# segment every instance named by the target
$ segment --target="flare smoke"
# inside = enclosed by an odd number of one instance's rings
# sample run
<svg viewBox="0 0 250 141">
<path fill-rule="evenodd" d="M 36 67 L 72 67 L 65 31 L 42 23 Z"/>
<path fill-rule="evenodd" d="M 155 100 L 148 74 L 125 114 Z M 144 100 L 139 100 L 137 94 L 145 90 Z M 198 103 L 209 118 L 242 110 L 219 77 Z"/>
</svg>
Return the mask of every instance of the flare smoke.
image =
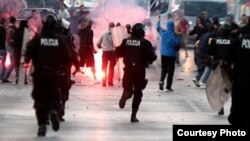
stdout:
<svg viewBox="0 0 250 141">
<path fill-rule="evenodd" d="M 7 17 L 13 16 L 18 17 L 20 13 L 20 12 L 23 8 L 27 7 L 27 4 L 25 0 L 0 0 L 0 17 L 9 18 Z"/>
</svg>

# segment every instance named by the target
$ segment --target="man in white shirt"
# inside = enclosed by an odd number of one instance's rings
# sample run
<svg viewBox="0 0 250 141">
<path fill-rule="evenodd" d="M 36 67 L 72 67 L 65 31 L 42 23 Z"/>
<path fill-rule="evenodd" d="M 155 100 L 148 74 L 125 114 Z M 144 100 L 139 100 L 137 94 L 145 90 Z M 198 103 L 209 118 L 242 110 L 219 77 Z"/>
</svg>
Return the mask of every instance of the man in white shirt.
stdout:
<svg viewBox="0 0 250 141">
<path fill-rule="evenodd" d="M 102 84 L 105 88 L 107 79 L 107 74 L 108 72 L 108 84 L 109 86 L 113 86 L 114 66 L 115 68 L 116 63 L 115 46 L 114 48 L 112 37 L 111 30 L 115 25 L 112 21 L 108 26 L 108 30 L 102 34 L 102 35 L 98 41 L 97 44 L 98 48 L 102 48 L 103 53 L 102 58 L 102 71 L 104 72 L 104 76 L 102 80 Z M 109 70 L 108 68 L 109 73 L 108 71 L 107 73 L 107 67 L 109 62 Z"/>
<path fill-rule="evenodd" d="M 60 3 L 60 9 L 58 13 L 58 17 L 61 18 L 66 19 L 64 20 L 68 20 L 70 17 L 70 15 L 66 5 L 64 3 Z"/>
</svg>

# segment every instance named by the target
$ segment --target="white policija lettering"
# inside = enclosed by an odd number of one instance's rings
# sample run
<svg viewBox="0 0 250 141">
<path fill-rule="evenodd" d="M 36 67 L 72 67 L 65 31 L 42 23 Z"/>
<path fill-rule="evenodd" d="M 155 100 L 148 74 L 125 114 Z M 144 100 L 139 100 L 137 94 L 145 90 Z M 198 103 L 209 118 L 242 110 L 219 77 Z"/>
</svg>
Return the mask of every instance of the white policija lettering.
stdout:
<svg viewBox="0 0 250 141">
<path fill-rule="evenodd" d="M 59 46 L 59 44 L 58 39 L 45 38 L 41 38 L 40 42 L 41 40 L 40 44 L 41 43 L 42 46 L 55 46 L 53 47 L 58 46 Z"/>
<path fill-rule="evenodd" d="M 242 46 L 241 47 L 246 49 L 250 49 L 250 40 L 248 39 L 243 39 L 242 42 Z"/>
<path fill-rule="evenodd" d="M 216 44 L 223 45 L 227 45 L 231 44 L 230 40 L 224 39 L 217 39 L 216 42 Z"/>
<path fill-rule="evenodd" d="M 141 44 L 141 42 L 137 40 L 127 40 L 126 45 L 129 46 L 140 46 Z"/>
</svg>

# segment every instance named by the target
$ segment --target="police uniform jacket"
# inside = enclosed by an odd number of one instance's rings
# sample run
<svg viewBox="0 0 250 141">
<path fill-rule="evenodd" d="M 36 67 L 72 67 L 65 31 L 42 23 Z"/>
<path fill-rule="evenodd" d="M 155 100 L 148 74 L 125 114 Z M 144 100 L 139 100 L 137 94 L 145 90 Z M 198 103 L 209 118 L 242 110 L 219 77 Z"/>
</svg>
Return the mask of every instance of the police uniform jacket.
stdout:
<svg viewBox="0 0 250 141">
<path fill-rule="evenodd" d="M 123 57 L 125 66 L 134 65 L 141 65 L 145 67 L 146 65 L 150 64 L 157 59 L 153 49 L 152 44 L 147 40 L 143 38 L 131 37 L 128 38 L 123 40 L 121 46 L 116 49 L 117 56 L 122 57 Z"/>
<path fill-rule="evenodd" d="M 218 37 L 213 39 L 212 38 L 211 44 L 209 48 L 209 54 L 211 54 L 214 58 L 216 60 L 222 59 L 229 62 L 232 62 L 232 58 L 234 51 L 233 53 L 233 49 L 236 45 L 236 40 L 232 38 L 228 37 Z"/>
<path fill-rule="evenodd" d="M 250 61 L 249 63 L 250 57 L 250 34 L 248 34 L 240 38 L 238 44 L 237 42 L 237 47 L 235 48 L 233 52 L 234 52 L 233 58 L 234 64 L 234 69 L 233 67 L 234 74 L 244 76 L 248 76 L 249 79 L 250 77 Z M 248 82 L 249 84 L 249 81 Z"/>
<path fill-rule="evenodd" d="M 26 62 L 29 62 L 30 59 L 32 59 L 35 71 L 43 69 L 53 69 L 57 70 L 62 66 L 69 63 L 70 62 L 72 58 L 72 54 L 70 54 L 69 48 L 67 45 L 65 36 L 64 36 L 60 34 L 53 33 L 53 31 L 45 31 L 38 35 L 31 40 L 27 45 L 27 47 L 25 59 Z"/>
</svg>

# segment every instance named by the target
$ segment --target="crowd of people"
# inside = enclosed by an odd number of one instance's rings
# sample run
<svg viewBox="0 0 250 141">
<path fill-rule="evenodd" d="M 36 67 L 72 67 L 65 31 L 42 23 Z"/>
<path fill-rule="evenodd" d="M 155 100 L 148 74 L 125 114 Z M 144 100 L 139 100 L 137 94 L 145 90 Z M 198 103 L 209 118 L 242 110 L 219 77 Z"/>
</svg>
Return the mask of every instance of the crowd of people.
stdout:
<svg viewBox="0 0 250 141">
<path fill-rule="evenodd" d="M 250 22 L 250 18 L 245 15 L 242 15 L 242 22 L 238 25 L 234 20 L 233 15 L 228 15 L 225 23 L 221 25 L 218 17 L 212 17 L 212 21 L 208 18 L 208 14 L 205 10 L 196 20 L 196 24 L 188 34 L 191 36 L 195 35 L 194 60 L 197 70 L 196 76 L 193 79 L 194 84 L 198 87 L 202 88 L 206 88 L 209 77 L 214 70 L 218 67 L 221 69 L 221 76 L 225 84 L 225 88 L 224 89 L 225 93 L 232 93 L 232 103 L 229 117 L 228 119 L 231 124 L 236 125 L 249 125 L 250 114 L 248 101 L 249 97 L 248 90 L 249 82 L 249 64 L 247 60 L 250 58 L 249 50 Z M 178 63 L 178 52 L 181 45 L 182 47 L 182 42 L 186 40 L 186 36 L 179 36 L 183 34 L 175 27 L 182 26 L 180 22 L 175 21 L 172 15 L 169 15 L 167 23 L 167 29 L 162 29 L 160 25 L 160 17 L 157 23 L 156 27 L 161 37 L 160 51 L 161 57 L 161 64 L 162 68 L 160 81 L 159 84 L 159 90 L 164 91 L 164 81 L 167 73 L 166 87 L 165 92 L 173 92 L 172 85 L 175 67 L 175 63 Z M 224 108 L 222 107 L 218 112 L 219 116 L 224 114 Z M 224 87 L 223 85 L 219 85 L 216 87 Z M 181 17 L 181 21 L 183 21 L 183 17 Z M 188 32 L 184 32 L 185 35 Z"/>
<path fill-rule="evenodd" d="M 50 122 L 53 130 L 58 131 L 60 127 L 60 122 L 64 121 L 65 109 L 66 102 L 69 97 L 69 91 L 74 81 L 70 78 L 78 72 L 81 72 L 80 67 L 90 67 L 92 71 L 94 80 L 96 80 L 96 75 L 94 54 L 96 53 L 93 40 L 94 34 L 92 27 L 93 22 L 88 16 L 89 13 L 82 4 L 79 9 L 67 9 L 64 3 L 61 3 L 61 8 L 57 14 L 46 10 L 39 13 L 32 9 L 31 16 L 24 20 L 20 21 L 19 26 L 16 26 L 16 17 L 9 17 L 9 24 L 7 28 L 5 26 L 5 19 L 0 17 L 0 30 L 1 38 L 0 42 L 1 64 L 2 69 L 1 77 L 2 83 L 13 83 L 8 79 L 12 70 L 16 67 L 16 84 L 19 77 L 18 71 L 20 67 L 28 68 L 32 68 L 32 79 L 33 89 L 31 95 L 34 101 L 34 107 L 36 115 L 38 127 L 38 136 L 46 136 L 47 126 Z M 147 85 L 146 73 L 145 69 L 149 64 L 153 63 L 156 59 L 155 51 L 151 43 L 145 37 L 144 24 L 138 23 L 132 26 L 128 24 L 124 28 L 128 38 L 123 40 L 120 46 L 114 46 L 111 31 L 112 28 L 121 26 L 121 24 L 110 22 L 107 27 L 107 29 L 99 38 L 96 46 L 102 50 L 102 70 L 104 73 L 102 80 L 102 87 L 114 86 L 113 78 L 115 65 L 118 58 L 122 57 L 124 61 L 123 92 L 119 104 L 122 110 L 125 106 L 127 100 L 133 97 L 132 108 L 132 112 L 130 121 L 133 123 L 140 121 L 136 117 L 143 94 L 142 91 Z M 24 61 L 21 59 L 24 48 L 23 43 L 25 29 L 29 30 L 30 36 L 25 50 Z M 10 55 L 11 65 L 7 66 L 5 64 L 7 51 Z M 25 83 L 28 84 L 27 74 L 25 71 Z M 73 67 L 75 71 L 71 72 Z"/>
</svg>

